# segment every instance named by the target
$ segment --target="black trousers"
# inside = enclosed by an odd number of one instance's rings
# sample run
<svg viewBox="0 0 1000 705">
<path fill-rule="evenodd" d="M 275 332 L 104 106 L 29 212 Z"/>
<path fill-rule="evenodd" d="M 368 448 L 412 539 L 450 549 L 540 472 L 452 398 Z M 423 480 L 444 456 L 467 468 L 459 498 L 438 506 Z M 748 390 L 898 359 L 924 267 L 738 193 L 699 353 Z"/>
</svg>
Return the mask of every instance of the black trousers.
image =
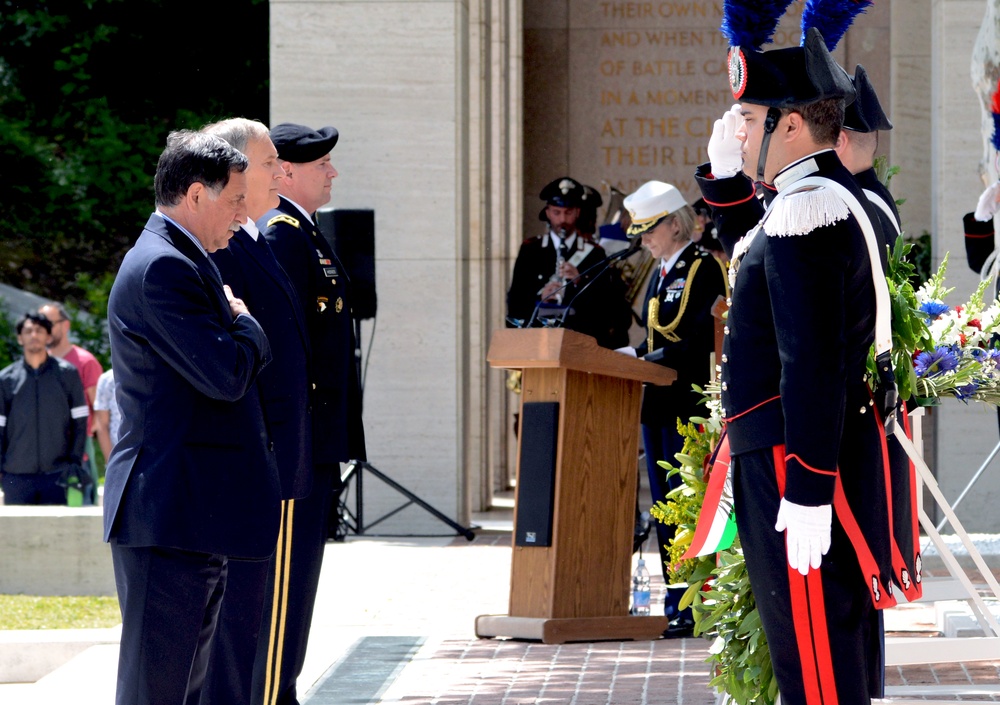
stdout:
<svg viewBox="0 0 1000 705">
<path fill-rule="evenodd" d="M 784 535 L 774 529 L 780 499 L 779 484 L 783 487 L 783 447 L 775 447 L 734 456 L 734 496 L 739 535 L 753 592 L 770 648 L 771 658 L 783 705 L 865 705 L 874 697 L 881 697 L 884 668 L 879 625 L 880 615 L 874 608 L 851 543 L 834 515 L 831 550 L 824 556 L 821 567 L 804 576 L 788 567 Z"/>
<path fill-rule="evenodd" d="M 266 589 L 271 563 L 267 560 L 245 560 L 229 559 L 227 587 L 223 598 L 204 683 L 202 690 L 190 692 L 187 705 L 249 705 L 252 701 L 255 664 L 261 631 Z"/>
<path fill-rule="evenodd" d="M 8 473 L 3 474 L 0 482 L 4 495 L 4 505 L 67 505 L 66 488 L 58 484 L 61 478 L 61 472 L 47 473 L 18 474 Z"/>
<path fill-rule="evenodd" d="M 190 693 L 199 691 L 204 681 L 220 606 L 226 586 L 228 563 L 226 556 L 200 553 L 160 547 L 122 547 L 112 540 L 111 546 L 116 584 L 123 621 L 119 660 L 116 705 L 184 705 Z"/>
<path fill-rule="evenodd" d="M 282 513 L 277 550 L 269 565 L 265 594 L 263 624 L 254 671 L 253 705 L 299 705 L 296 682 L 303 667 L 328 532 L 328 524 L 333 502 L 332 487 L 340 484 L 340 465 L 315 465 L 313 486 L 310 495 L 302 499 L 282 502 Z"/>
</svg>

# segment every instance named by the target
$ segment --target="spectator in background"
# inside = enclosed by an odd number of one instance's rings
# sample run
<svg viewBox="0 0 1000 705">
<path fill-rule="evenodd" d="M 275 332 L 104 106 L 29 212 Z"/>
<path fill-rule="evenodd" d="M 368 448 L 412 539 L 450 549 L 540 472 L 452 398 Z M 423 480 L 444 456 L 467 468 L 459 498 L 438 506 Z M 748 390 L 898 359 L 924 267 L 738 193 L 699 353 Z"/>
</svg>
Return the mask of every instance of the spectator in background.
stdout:
<svg viewBox="0 0 1000 705">
<path fill-rule="evenodd" d="M 48 349 L 51 354 L 70 363 L 77 369 L 82 382 L 88 410 L 84 459 L 93 481 L 89 486 L 90 490 L 89 496 L 84 497 L 85 504 L 96 504 L 97 470 L 93 463 L 93 445 L 91 439 L 93 435 L 92 422 L 93 408 L 98 380 L 103 371 L 101 365 L 92 353 L 70 341 L 71 318 L 63 304 L 51 301 L 40 307 L 38 312 L 49 320 L 52 324 L 51 338 Z"/>
<path fill-rule="evenodd" d="M 48 354 L 46 347 L 51 337 L 51 322 L 41 314 L 27 313 L 16 323 L 17 338 L 24 357 L 0 371 L 0 480 L 6 505 L 53 505 L 66 504 L 65 478 L 74 470 L 79 471 L 84 448 L 87 408 L 80 379 L 72 365 Z"/>
<path fill-rule="evenodd" d="M 113 447 L 118 440 L 121 417 L 115 394 L 115 386 L 113 368 L 101 373 L 96 388 L 96 396 L 93 404 L 92 423 L 92 428 L 97 439 L 106 463 Z"/>
</svg>

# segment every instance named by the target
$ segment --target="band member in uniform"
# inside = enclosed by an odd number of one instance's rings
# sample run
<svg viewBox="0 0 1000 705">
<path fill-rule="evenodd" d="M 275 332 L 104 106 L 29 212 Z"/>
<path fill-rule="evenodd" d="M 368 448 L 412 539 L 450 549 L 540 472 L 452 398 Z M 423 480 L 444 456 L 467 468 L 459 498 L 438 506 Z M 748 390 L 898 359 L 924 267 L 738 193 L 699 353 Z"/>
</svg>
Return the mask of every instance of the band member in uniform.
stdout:
<svg viewBox="0 0 1000 705">
<path fill-rule="evenodd" d="M 266 126 L 257 121 L 235 118 L 205 126 L 202 131 L 220 137 L 247 157 L 247 219 L 226 246 L 210 255 L 233 294 L 245 301 L 269 338 L 273 359 L 257 378 L 257 386 L 279 473 L 282 500 L 302 499 L 309 494 L 312 481 L 312 465 L 308 383 L 309 339 L 300 299 L 254 222 L 278 204 L 278 186 L 283 173 Z M 205 685 L 198 700 L 193 698 L 188 705 L 224 705 L 259 702 L 252 697 L 254 676 L 270 561 L 233 561 L 229 563 L 228 586 L 222 604 Z M 256 665 L 258 673 L 263 675 L 264 663 Z"/>
<path fill-rule="evenodd" d="M 704 387 L 713 377 L 713 355 L 715 343 L 713 307 L 717 300 L 727 296 L 727 274 L 716 258 L 691 241 L 695 228 L 695 214 L 678 189 L 663 182 L 649 181 L 623 201 L 632 221 L 628 231 L 631 237 L 639 237 L 653 258 L 656 268 L 649 282 L 642 311 L 647 337 L 633 352 L 677 371 L 677 380 L 670 386 L 645 385 L 641 413 L 642 430 L 652 501 L 666 501 L 666 494 L 682 483 L 678 475 L 667 478 L 667 472 L 656 462 L 663 459 L 676 464 L 674 456 L 682 450 L 684 440 L 676 428 L 679 419 L 683 424 L 700 411 L 701 394 L 692 390 L 693 383 Z M 669 586 L 663 612 L 672 620 L 665 636 L 689 636 L 693 629 L 693 620 L 689 609 L 681 613 L 678 604 L 686 588 Z M 670 585 L 667 545 L 674 536 L 674 526 L 656 522 L 657 540 L 664 579 Z"/>
<path fill-rule="evenodd" d="M 614 349 L 628 344 L 628 330 L 631 324 L 631 312 L 625 297 L 625 287 L 618 270 L 601 264 L 606 255 L 602 247 L 584 239 L 578 232 L 578 223 L 586 192 L 583 186 L 569 177 L 563 177 L 548 184 L 539 195 L 546 205 L 539 214 L 539 219 L 547 222 L 547 232 L 523 241 L 515 263 L 511 283 L 507 296 L 507 317 L 509 326 L 524 326 L 536 323 L 544 306 L 564 317 L 564 327 L 592 336 L 601 346 Z"/>
<path fill-rule="evenodd" d="M 731 45 L 729 59 L 731 85 L 744 121 L 736 136 L 743 144 L 744 169 L 775 185 L 777 194 L 760 222 L 735 249 L 729 275 L 733 288 L 722 361 L 722 405 L 734 467 L 735 511 L 749 576 L 760 612 L 782 698 L 786 705 L 868 702 L 880 693 L 883 666 L 875 610 L 894 604 L 892 543 L 882 427 L 866 379 L 866 359 L 876 333 L 876 299 L 881 263 L 873 263 L 865 233 L 867 229 L 878 253 L 877 215 L 833 150 L 842 125 L 844 105 L 855 96 L 849 77 L 833 61 L 818 30 L 808 28 L 803 46 L 760 53 L 731 25 L 723 24 Z"/>
<path fill-rule="evenodd" d="M 341 486 L 340 463 L 353 459 L 366 460 L 364 431 L 361 416 L 361 393 L 354 357 L 355 347 L 348 274 L 318 228 L 312 214 L 329 201 L 332 180 L 337 174 L 329 156 L 339 137 L 334 127 L 315 129 L 285 122 L 272 128 L 270 135 L 285 173 L 279 185 L 280 203 L 257 222 L 275 256 L 291 280 L 305 312 L 311 350 L 313 490 L 305 499 L 283 502 L 281 538 L 285 543 L 275 556 L 270 603 L 265 605 L 264 627 L 266 648 L 262 703 L 266 705 L 297 705 L 296 680 L 303 666 L 330 515 L 334 511 Z"/>
</svg>

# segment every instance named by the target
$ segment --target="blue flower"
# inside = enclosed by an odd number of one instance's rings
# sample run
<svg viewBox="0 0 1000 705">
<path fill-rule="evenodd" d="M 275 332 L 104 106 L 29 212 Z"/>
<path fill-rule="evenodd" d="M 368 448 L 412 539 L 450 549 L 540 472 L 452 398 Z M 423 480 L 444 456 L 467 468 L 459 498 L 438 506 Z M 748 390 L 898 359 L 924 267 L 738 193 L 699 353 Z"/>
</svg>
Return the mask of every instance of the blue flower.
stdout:
<svg viewBox="0 0 1000 705">
<path fill-rule="evenodd" d="M 956 369 L 958 365 L 958 357 L 950 346 L 936 348 L 933 352 L 921 352 L 914 361 L 914 370 L 917 377 L 930 377 Z"/>
<path fill-rule="evenodd" d="M 973 397 L 978 390 L 978 385 L 974 382 L 954 390 L 955 394 L 958 399 L 965 401 Z"/>
<path fill-rule="evenodd" d="M 920 305 L 919 310 L 927 315 L 924 321 L 928 323 L 930 322 L 949 310 L 949 306 L 943 303 L 935 301 L 929 301 Z"/>
</svg>

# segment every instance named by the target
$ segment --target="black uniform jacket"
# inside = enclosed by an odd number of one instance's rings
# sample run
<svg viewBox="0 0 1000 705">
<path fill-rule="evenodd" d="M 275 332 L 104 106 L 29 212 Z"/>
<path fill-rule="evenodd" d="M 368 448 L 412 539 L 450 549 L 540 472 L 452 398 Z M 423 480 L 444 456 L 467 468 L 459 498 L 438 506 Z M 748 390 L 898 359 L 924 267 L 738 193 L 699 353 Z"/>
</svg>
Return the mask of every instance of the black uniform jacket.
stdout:
<svg viewBox="0 0 1000 705">
<path fill-rule="evenodd" d="M 891 192 L 879 181 L 875 168 L 870 168 L 854 175 L 855 179 L 864 191 L 867 198 L 875 206 L 874 210 L 879 222 L 883 236 L 883 244 L 887 247 L 892 247 L 901 230 L 901 222 L 897 206 Z M 872 195 L 889 208 L 889 214 L 873 200 Z"/>
<path fill-rule="evenodd" d="M 107 471 L 104 500 L 105 538 L 133 547 L 161 546 L 241 558 L 265 558 L 274 552 L 278 532 L 280 489 L 276 465 L 267 437 L 255 384 L 257 374 L 270 360 L 270 348 L 262 328 L 251 315 L 233 317 L 216 268 L 196 244 L 174 225 L 154 213 L 133 248 L 126 254 L 111 292 L 108 309 L 113 366 L 122 420 L 119 440 L 112 451 Z"/>
<path fill-rule="evenodd" d="M 219 269 L 224 283 L 229 285 L 236 297 L 242 299 L 264 330 L 271 347 L 272 362 L 258 374 L 257 384 L 268 433 L 278 465 L 283 499 L 295 499 L 307 496 L 312 486 L 312 446 L 308 370 L 310 349 L 305 320 L 299 297 L 284 271 L 275 259 L 265 238 L 259 233 L 256 240 L 244 229 L 240 229 L 231 239 L 228 246 L 210 255 Z"/>
<path fill-rule="evenodd" d="M 586 248 L 590 251 L 575 265 L 581 274 L 578 281 L 570 283 L 563 290 L 562 303 L 572 308 L 566 318 L 565 327 L 594 337 L 601 346 L 614 349 L 628 344 L 628 330 L 631 324 L 631 312 L 625 297 L 625 286 L 617 269 L 612 267 L 605 269 L 598 264 L 607 256 L 602 246 L 583 240 L 578 234 L 565 256 L 568 261 Z M 515 263 L 511 283 L 507 296 L 507 314 L 509 319 L 516 319 L 525 323 L 530 320 L 540 299 L 538 292 L 546 285 L 555 271 L 557 255 L 554 244 L 547 233 L 524 240 Z M 593 267 L 593 272 L 583 274 Z"/>
<path fill-rule="evenodd" d="M 279 206 L 265 214 L 257 223 L 277 259 L 295 288 L 305 314 L 311 349 L 310 375 L 313 385 L 313 462 L 325 465 L 354 459 L 366 460 L 365 441 L 361 410 L 361 393 L 355 358 L 355 335 L 351 309 L 348 274 L 334 252 L 315 224 L 304 218 L 302 212 L 288 199 L 282 197 Z"/>
<path fill-rule="evenodd" d="M 736 272 L 722 358 L 722 405 L 733 455 L 783 444 L 786 457 L 786 499 L 809 506 L 833 503 L 836 479 L 840 478 L 850 509 L 877 564 L 884 590 L 892 576 L 892 535 L 888 520 L 889 498 L 882 449 L 881 421 L 875 412 L 866 378 L 866 357 L 874 338 L 875 300 L 870 259 L 862 231 L 841 200 L 825 189 L 796 192 L 795 182 L 784 184 L 778 175 L 779 197 L 743 255 L 737 254 Z M 811 175 L 829 177 L 853 193 L 877 228 L 878 218 L 851 174 L 841 165 L 835 153 L 827 150 L 807 158 L 796 179 Z"/>
<path fill-rule="evenodd" d="M 714 320 L 711 310 L 718 298 L 727 296 L 726 272 L 716 258 L 691 242 L 684 249 L 660 286 L 659 269 L 654 270 L 647 289 L 642 312 L 642 322 L 648 336 L 636 350 L 639 356 L 661 349 L 663 355 L 657 362 L 677 371 L 677 380 L 670 386 L 645 385 L 641 418 L 644 425 L 674 427 L 678 416 L 686 421 L 690 416 L 707 413 L 703 406 L 699 405 L 702 395 L 692 390 L 692 383 L 703 387 L 715 376 L 711 367 L 711 356 L 715 345 Z M 650 304 L 654 301 L 658 316 L 650 325 Z"/>
</svg>

